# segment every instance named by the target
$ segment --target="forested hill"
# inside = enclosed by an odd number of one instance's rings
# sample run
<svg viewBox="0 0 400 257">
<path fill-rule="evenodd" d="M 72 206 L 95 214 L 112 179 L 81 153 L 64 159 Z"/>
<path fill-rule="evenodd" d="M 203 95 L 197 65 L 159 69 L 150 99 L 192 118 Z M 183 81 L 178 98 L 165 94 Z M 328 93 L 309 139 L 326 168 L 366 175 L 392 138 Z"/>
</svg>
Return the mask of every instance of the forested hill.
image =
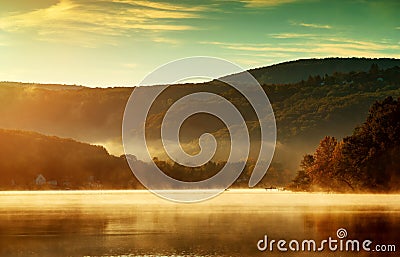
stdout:
<svg viewBox="0 0 400 257">
<path fill-rule="evenodd" d="M 309 76 L 316 76 L 318 75 L 322 77 L 326 75 L 332 75 L 336 72 L 345 73 L 351 72 L 368 71 L 372 64 L 377 64 L 381 69 L 385 69 L 396 66 L 400 66 L 400 60 L 391 58 L 378 58 L 374 59 L 368 58 L 326 58 L 322 59 L 304 59 L 286 62 L 270 66 L 258 68 L 250 70 L 250 73 L 258 80 L 260 84 L 283 84 L 300 82 L 302 80 L 307 80 Z"/>
<path fill-rule="evenodd" d="M 32 189 L 93 189 L 106 188 L 111 189 L 134 188 L 139 185 L 127 165 L 124 157 L 116 157 L 108 154 L 106 150 L 102 147 L 83 143 L 70 139 L 65 139 L 53 136 L 47 136 L 32 132 L 0 129 L 0 172 L 1 176 L 0 183 L 0 189 L 17 189 L 21 190 Z"/>
<path fill-rule="evenodd" d="M 339 60 L 344 66 L 337 66 L 337 71 L 347 69 L 352 61 L 365 62 L 366 71 L 334 72 L 330 75 L 312 75 L 305 73 L 306 79 L 294 83 L 280 84 L 279 83 L 262 85 L 272 104 L 277 122 L 278 142 L 272 168 L 289 181 L 294 177 L 302 156 L 308 152 L 312 152 L 325 135 L 330 135 L 340 139 L 350 134 L 354 128 L 364 122 L 368 114 L 369 107 L 376 101 L 380 101 L 391 95 L 396 100 L 400 95 L 400 66 L 386 67 L 395 64 L 400 60 L 382 59 L 350 59 Z M 68 138 L 87 143 L 104 145 L 111 154 L 117 156 L 122 155 L 121 128 L 124 109 L 133 88 L 89 88 L 72 86 L 70 91 L 69 86 L 24 84 L 6 82 L 0 84 L 0 129 L 34 131 L 46 135 Z M 146 126 L 148 138 L 148 145 L 153 146 L 151 154 L 162 162 L 165 154 L 159 146 L 160 124 L 167 110 L 175 101 L 188 94 L 205 91 L 221 95 L 234 104 L 244 116 L 251 134 L 253 158 L 257 157 L 257 141 L 259 142 L 259 127 L 254 112 L 240 93 L 217 80 L 208 83 L 177 85 L 171 86 L 157 98 L 150 111 Z M 191 117 L 182 127 L 180 138 L 184 149 L 196 151 L 198 144 L 198 136 L 205 132 L 213 133 L 222 147 L 216 152 L 220 154 L 213 161 L 217 162 L 225 160 L 228 149 L 223 148 L 229 138 L 224 124 L 217 119 L 200 114 Z M 10 156 L 18 157 L 16 160 L 5 158 L 4 166 L 7 162 L 20 163 L 22 144 L 20 148 L 10 148 Z M 293 65 L 321 62 L 323 67 L 338 59 L 327 59 L 325 60 L 307 60 L 292 62 Z M 288 78 L 292 72 L 290 66 L 286 66 Z M 114 162 L 108 154 L 104 153 L 103 157 Z M 62 148 L 63 141 L 56 140 L 58 146 Z M 286 182 L 277 177 L 275 181 Z M 362 65 L 355 65 L 354 71 Z M 27 159 L 35 156 L 33 152 Z M 41 172 L 39 168 L 32 172 Z M 85 180 L 92 175 L 85 175 Z M 315 70 L 320 67 L 316 63 Z M 31 139 L 32 144 L 37 141 Z"/>
</svg>

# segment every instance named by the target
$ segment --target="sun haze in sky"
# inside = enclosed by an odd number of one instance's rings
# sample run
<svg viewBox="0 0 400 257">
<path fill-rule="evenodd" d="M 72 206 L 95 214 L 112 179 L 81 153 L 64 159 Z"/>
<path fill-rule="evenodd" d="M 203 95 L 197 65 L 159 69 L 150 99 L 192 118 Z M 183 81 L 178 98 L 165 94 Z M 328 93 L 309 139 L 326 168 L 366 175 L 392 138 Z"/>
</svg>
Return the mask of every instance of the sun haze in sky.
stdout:
<svg viewBox="0 0 400 257">
<path fill-rule="evenodd" d="M 247 0 L 225 1 L 221 0 L 183 1 L 90 0 L 13 0 L 15 1 L 0 1 L 0 80 L 47 83 L 78 84 L 89 86 L 134 86 L 147 74 L 162 64 L 180 58 L 191 56 L 215 56 L 235 62 L 245 68 L 252 68 L 300 58 L 327 57 L 337 56 L 344 57 L 389 57 L 400 58 L 400 1 L 378 1 L 356 0 L 343 1 L 317 0 Z"/>
</svg>

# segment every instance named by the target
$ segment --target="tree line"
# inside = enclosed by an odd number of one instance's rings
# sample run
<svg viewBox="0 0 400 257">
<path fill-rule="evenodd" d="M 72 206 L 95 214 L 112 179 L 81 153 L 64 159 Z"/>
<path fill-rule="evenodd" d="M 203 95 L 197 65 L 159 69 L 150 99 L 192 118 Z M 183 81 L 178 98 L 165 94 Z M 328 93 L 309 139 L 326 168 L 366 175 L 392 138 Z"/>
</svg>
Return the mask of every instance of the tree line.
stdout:
<svg viewBox="0 0 400 257">
<path fill-rule="evenodd" d="M 382 101 L 377 101 L 371 107 L 367 119 L 362 125 L 355 128 L 352 135 L 339 140 L 334 137 L 328 136 L 324 137 L 321 141 L 313 154 L 306 154 L 301 162 L 297 175 L 290 186 L 291 190 L 308 191 L 362 192 L 366 191 L 379 192 L 391 192 L 400 190 L 400 98 L 396 100 L 392 97 L 388 97 Z"/>
</svg>

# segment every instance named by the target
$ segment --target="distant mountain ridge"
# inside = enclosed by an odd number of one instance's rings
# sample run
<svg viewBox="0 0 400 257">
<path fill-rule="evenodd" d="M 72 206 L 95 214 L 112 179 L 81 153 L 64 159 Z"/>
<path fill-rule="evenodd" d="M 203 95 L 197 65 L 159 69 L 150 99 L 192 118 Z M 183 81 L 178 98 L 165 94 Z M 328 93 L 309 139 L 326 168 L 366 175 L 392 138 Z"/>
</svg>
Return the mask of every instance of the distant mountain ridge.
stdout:
<svg viewBox="0 0 400 257">
<path fill-rule="evenodd" d="M 339 72 L 344 73 L 353 72 L 368 71 L 372 64 L 377 64 L 381 70 L 397 66 L 400 66 L 400 59 L 390 58 L 323 58 L 321 59 L 300 59 L 298 60 L 285 62 L 269 66 L 258 68 L 248 70 L 257 80 L 261 84 L 283 84 L 300 82 L 302 80 L 307 80 L 309 76 L 316 76 L 318 75 L 323 76 L 326 74 L 331 75 L 335 72 Z"/>
<path fill-rule="evenodd" d="M 32 87 L 44 89 L 53 90 L 77 90 L 83 88 L 83 86 L 74 85 L 58 84 L 45 84 L 33 83 L 13 82 L 5 81 L 1 81 L 0 84 L 0 86 L 16 87 L 20 87 L 27 88 Z"/>
</svg>

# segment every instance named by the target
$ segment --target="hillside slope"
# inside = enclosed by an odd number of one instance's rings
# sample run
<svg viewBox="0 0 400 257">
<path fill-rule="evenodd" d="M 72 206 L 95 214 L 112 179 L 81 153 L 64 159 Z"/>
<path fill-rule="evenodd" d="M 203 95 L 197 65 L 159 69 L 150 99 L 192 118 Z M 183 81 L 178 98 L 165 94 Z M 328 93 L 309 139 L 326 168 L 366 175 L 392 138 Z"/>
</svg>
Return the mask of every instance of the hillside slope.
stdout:
<svg viewBox="0 0 400 257">
<path fill-rule="evenodd" d="M 307 80 L 310 75 L 315 76 L 320 75 L 322 78 L 325 74 L 332 75 L 336 72 L 345 73 L 352 72 L 368 71 L 372 64 L 377 64 L 381 69 L 385 69 L 400 65 L 400 60 L 392 58 L 377 58 L 373 59 L 369 58 L 325 58 L 321 59 L 303 59 L 281 63 L 275 65 L 248 70 L 261 84 L 284 84 L 300 82 L 302 80 Z"/>
<path fill-rule="evenodd" d="M 263 86 L 272 103 L 277 122 L 278 134 L 278 145 L 274 161 L 284 163 L 285 167 L 295 171 L 302 156 L 316 147 L 321 137 L 331 135 L 340 138 L 351 133 L 354 127 L 362 123 L 367 115 L 368 109 L 375 101 L 383 99 L 388 96 L 400 97 L 400 67 L 383 69 L 379 64 L 388 66 L 396 64 L 400 60 L 388 59 L 351 59 L 304 60 L 282 65 L 293 65 L 308 66 L 310 62 L 317 71 L 321 62 L 333 69 L 342 70 L 351 69 L 351 63 L 355 61 L 359 63 L 354 69 L 370 66 L 366 72 L 357 72 L 335 73 L 329 76 L 315 76 L 305 75 L 308 79 L 296 83 L 275 85 L 268 84 Z M 124 108 L 133 88 L 108 88 L 104 89 L 79 87 L 70 90 L 55 86 L 27 85 L 19 86 L 15 84 L 0 83 L 0 128 L 35 131 L 43 134 L 69 138 L 88 143 L 104 145 L 110 153 L 118 156 L 122 154 L 121 127 Z M 254 112 L 238 92 L 217 81 L 207 83 L 178 85 L 171 86 L 158 98 L 151 109 L 147 124 L 150 145 L 154 145 L 152 155 L 162 158 L 163 151 L 158 151 L 159 147 L 160 124 L 166 111 L 172 103 L 183 96 L 196 92 L 213 92 L 225 97 L 235 104 L 245 117 L 253 139 L 252 157 L 256 156 L 259 137 L 258 125 Z M 182 125 L 181 136 L 184 148 L 194 151 L 198 150 L 197 137 L 205 132 L 213 133 L 222 141 L 227 139 L 226 127 L 216 119 L 206 115 L 199 115 L 193 117 Z M 222 148 L 220 152 L 225 153 L 214 159 L 217 161 L 226 157 L 226 149 Z M 286 72 L 291 75 L 291 68 L 286 66 Z M 379 63 L 374 66 L 369 63 Z M 52 91 L 49 87 L 58 89 Z"/>
<path fill-rule="evenodd" d="M 39 189 L 43 188 L 64 189 L 68 188 L 73 189 L 108 188 L 127 188 L 136 185 L 132 174 L 123 158 L 109 155 L 103 147 L 85 144 L 69 139 L 64 139 L 57 137 L 46 136 L 33 132 L 0 129 L 0 170 L 1 174 L 0 189 Z"/>
</svg>

